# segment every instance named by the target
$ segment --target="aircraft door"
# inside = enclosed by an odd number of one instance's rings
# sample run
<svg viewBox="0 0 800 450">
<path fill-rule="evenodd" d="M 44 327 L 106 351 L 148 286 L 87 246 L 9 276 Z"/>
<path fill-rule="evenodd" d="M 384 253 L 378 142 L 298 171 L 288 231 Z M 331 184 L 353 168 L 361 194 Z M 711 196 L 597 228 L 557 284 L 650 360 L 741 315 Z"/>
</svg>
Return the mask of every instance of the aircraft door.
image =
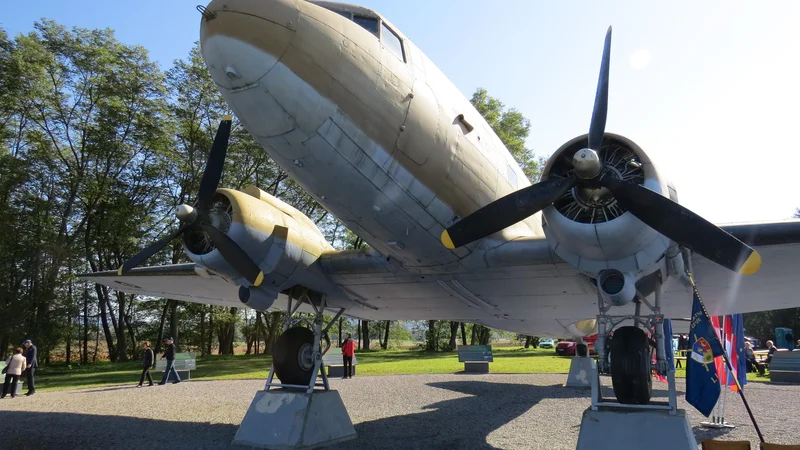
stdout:
<svg viewBox="0 0 800 450">
<path fill-rule="evenodd" d="M 396 142 L 396 148 L 417 163 L 421 165 L 427 161 L 439 136 L 439 107 L 435 95 L 424 79 L 416 78 L 413 85 L 412 94 L 403 127 Z"/>
</svg>

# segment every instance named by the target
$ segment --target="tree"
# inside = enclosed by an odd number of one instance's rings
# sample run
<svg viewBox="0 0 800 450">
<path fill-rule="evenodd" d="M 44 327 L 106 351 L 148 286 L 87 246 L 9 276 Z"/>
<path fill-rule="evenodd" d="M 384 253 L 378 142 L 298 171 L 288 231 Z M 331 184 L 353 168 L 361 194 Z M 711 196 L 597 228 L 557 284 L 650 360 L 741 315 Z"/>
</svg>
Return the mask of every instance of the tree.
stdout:
<svg viewBox="0 0 800 450">
<path fill-rule="evenodd" d="M 477 88 L 470 101 L 491 127 L 515 159 L 531 182 L 537 182 L 540 177 L 540 163 L 531 150 L 525 147 L 525 140 L 528 136 L 530 131 L 530 121 L 526 118 L 515 108 L 506 109 L 504 104 L 499 100 L 488 95 L 487 91 L 482 88 Z"/>
</svg>

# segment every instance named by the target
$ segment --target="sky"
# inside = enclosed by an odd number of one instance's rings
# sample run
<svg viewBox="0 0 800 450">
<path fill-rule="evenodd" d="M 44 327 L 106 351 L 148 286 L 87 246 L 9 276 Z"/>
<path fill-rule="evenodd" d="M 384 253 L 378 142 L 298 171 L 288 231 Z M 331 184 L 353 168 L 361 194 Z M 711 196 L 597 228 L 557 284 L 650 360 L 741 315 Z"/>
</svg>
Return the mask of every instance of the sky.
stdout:
<svg viewBox="0 0 800 450">
<path fill-rule="evenodd" d="M 613 26 L 607 131 L 621 134 L 633 140 L 654 160 L 660 173 L 675 184 L 681 204 L 714 223 L 784 220 L 800 206 L 800 163 L 798 136 L 800 117 L 800 2 L 785 0 L 766 2 L 720 1 L 689 2 L 591 1 L 552 2 L 521 0 L 504 0 L 500 2 L 425 0 L 361 0 L 358 4 L 377 10 L 426 53 L 467 97 L 478 87 L 523 113 L 532 123 L 527 145 L 539 156 L 549 157 L 562 143 L 588 131 L 606 28 Z M 186 55 L 199 36 L 200 15 L 195 8 L 202 0 L 141 0 L 137 2 L 97 0 L 8 0 L 0 25 L 12 36 L 30 31 L 39 18 L 49 18 L 69 27 L 112 28 L 123 43 L 143 45 L 164 68 Z"/>
</svg>

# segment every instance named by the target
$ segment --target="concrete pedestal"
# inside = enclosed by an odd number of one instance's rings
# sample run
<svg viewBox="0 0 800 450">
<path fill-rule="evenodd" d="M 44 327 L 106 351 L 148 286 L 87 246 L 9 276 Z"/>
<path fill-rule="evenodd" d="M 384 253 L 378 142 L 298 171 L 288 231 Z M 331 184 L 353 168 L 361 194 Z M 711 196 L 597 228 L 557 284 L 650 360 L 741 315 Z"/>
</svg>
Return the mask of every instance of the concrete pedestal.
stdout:
<svg viewBox="0 0 800 450">
<path fill-rule="evenodd" d="M 590 388 L 591 384 L 592 376 L 595 376 L 596 366 L 594 359 L 586 357 L 574 357 L 571 361 L 569 374 L 566 382 L 563 386 L 568 387 L 583 387 Z"/>
<path fill-rule="evenodd" d="M 666 410 L 640 410 L 603 408 L 596 411 L 589 408 L 583 414 L 578 442 L 576 450 L 616 450 L 628 448 L 646 448 L 650 450 L 697 450 L 697 444 L 688 419 L 684 410 L 678 409 L 675 415 Z"/>
<path fill-rule="evenodd" d="M 261 448 L 276 449 L 288 449 L 317 448 L 356 438 L 356 433 L 339 393 L 333 390 L 325 391 L 317 391 L 311 394 L 303 392 L 290 392 L 282 389 L 257 392 L 234 438 L 233 443 Z"/>
</svg>

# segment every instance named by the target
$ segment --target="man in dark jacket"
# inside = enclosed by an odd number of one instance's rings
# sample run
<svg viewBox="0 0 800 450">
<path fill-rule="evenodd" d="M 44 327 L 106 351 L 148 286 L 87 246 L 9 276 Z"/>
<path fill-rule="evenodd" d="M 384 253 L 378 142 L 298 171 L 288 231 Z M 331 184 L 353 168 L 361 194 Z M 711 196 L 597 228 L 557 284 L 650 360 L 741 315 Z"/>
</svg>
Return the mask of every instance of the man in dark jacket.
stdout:
<svg viewBox="0 0 800 450">
<path fill-rule="evenodd" d="M 142 360 L 143 371 L 142 372 L 139 383 L 136 387 L 142 387 L 144 381 L 145 375 L 149 382 L 148 386 L 154 386 L 153 380 L 150 373 L 150 369 L 155 367 L 155 356 L 153 351 L 150 347 L 151 345 L 149 341 L 144 342 L 144 350 Z"/>
<path fill-rule="evenodd" d="M 174 373 L 175 377 L 175 381 L 173 381 L 173 384 L 179 383 L 181 381 L 178 373 L 174 366 L 175 354 L 175 348 L 174 341 L 171 337 L 167 339 L 167 348 L 165 352 L 161 357 L 161 359 L 166 359 L 167 362 L 162 380 L 157 384 L 164 385 L 169 380 L 170 373 Z"/>
<path fill-rule="evenodd" d="M 38 367 L 37 354 L 37 349 L 30 339 L 29 339 L 24 342 L 24 346 L 26 349 L 25 355 L 26 359 L 26 372 L 28 392 L 24 395 L 29 396 L 34 395 L 35 391 L 34 376 L 35 371 Z"/>
</svg>

